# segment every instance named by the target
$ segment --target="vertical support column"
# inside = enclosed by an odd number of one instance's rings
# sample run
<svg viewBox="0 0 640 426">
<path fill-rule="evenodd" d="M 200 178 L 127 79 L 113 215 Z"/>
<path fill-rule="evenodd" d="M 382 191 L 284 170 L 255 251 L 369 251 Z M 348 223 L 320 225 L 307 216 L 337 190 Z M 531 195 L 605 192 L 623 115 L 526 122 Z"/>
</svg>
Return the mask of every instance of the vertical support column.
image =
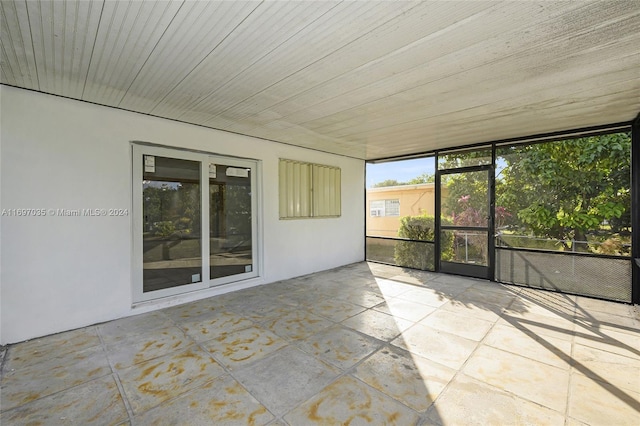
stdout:
<svg viewBox="0 0 640 426">
<path fill-rule="evenodd" d="M 363 211 L 364 217 L 364 221 L 363 232 L 364 236 L 363 240 L 364 246 L 364 261 L 368 260 L 367 245 L 367 236 L 368 232 L 367 225 L 368 215 L 370 214 L 367 203 L 367 189 L 368 191 L 367 184 L 367 166 L 369 163 L 365 161 L 363 163 L 364 173 L 364 207 Z"/>
<path fill-rule="evenodd" d="M 640 258 L 640 215 L 639 211 L 640 207 L 640 112 L 632 123 L 631 171 L 631 191 L 632 199 L 631 203 L 632 241 L 632 304 L 640 304 L 640 267 L 635 261 Z"/>
<path fill-rule="evenodd" d="M 435 197 L 434 202 L 434 268 L 435 272 L 440 272 L 441 234 L 440 226 L 441 228 L 441 173 L 438 166 L 439 158 L 439 153 L 436 152 L 434 157 L 435 165 L 435 182 L 434 193 Z"/>
<path fill-rule="evenodd" d="M 496 162 L 496 143 L 492 144 L 491 152 L 492 158 L 491 167 L 488 173 L 489 174 L 488 191 L 489 200 L 488 241 L 487 239 L 488 247 L 488 265 L 489 269 L 488 278 L 491 281 L 495 281 L 496 260 L 495 243 L 496 227 L 495 208 L 496 198 L 495 194 L 496 184 L 495 178 Z"/>
</svg>

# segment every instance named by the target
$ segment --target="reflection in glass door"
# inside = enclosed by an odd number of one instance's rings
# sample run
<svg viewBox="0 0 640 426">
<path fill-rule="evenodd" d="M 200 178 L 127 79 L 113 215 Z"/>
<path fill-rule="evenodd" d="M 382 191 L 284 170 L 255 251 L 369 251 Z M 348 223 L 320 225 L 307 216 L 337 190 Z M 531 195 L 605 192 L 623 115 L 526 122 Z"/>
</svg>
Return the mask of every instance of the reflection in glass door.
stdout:
<svg viewBox="0 0 640 426">
<path fill-rule="evenodd" d="M 252 209 L 251 172 L 249 168 L 237 167 L 221 164 L 209 163 L 209 194 L 210 272 L 211 279 L 225 277 L 252 272 L 253 268 L 252 241 Z"/>
<path fill-rule="evenodd" d="M 201 254 L 200 197 L 200 163 L 195 161 L 146 155 L 144 159 L 143 190 L 143 293 L 201 282 L 202 258 Z"/>
<path fill-rule="evenodd" d="M 224 157 L 136 144 L 133 148 L 133 204 L 134 298 L 136 302 L 164 297 L 257 277 L 259 272 L 257 244 L 257 194 L 256 161 Z"/>
<path fill-rule="evenodd" d="M 485 167 L 477 167 L 471 170 L 459 171 L 444 171 L 440 177 L 440 271 L 482 278 L 489 278 L 490 254 L 489 246 L 490 224 L 490 198 L 489 194 L 490 180 L 490 169 Z"/>
</svg>

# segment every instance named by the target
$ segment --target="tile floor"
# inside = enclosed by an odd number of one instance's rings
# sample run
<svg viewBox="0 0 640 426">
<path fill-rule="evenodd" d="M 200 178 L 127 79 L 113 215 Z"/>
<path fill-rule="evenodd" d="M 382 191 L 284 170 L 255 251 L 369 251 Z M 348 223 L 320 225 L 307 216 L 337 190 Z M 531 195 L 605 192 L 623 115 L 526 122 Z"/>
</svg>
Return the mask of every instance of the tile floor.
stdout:
<svg viewBox="0 0 640 426">
<path fill-rule="evenodd" d="M 360 263 L 353 265 L 17 344 L 9 347 L 2 358 L 1 425 L 45 424 L 156 425 L 172 424 L 305 425 L 315 424 L 482 425 L 640 425 L 640 317 L 638 307 L 381 265 Z"/>
</svg>

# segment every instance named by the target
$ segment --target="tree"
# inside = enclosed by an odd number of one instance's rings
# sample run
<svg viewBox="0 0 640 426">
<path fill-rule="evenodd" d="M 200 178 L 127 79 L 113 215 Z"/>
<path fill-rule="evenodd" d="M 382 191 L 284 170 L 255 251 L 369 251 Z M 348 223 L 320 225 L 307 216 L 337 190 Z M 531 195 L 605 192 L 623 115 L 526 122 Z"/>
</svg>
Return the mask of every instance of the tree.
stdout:
<svg viewBox="0 0 640 426">
<path fill-rule="evenodd" d="M 383 187 L 396 186 L 403 185 L 405 184 L 397 181 L 398 180 L 392 179 L 388 179 L 381 182 L 374 184 L 373 187 Z"/>
<path fill-rule="evenodd" d="M 408 185 L 415 185 L 429 183 L 434 183 L 435 181 L 435 176 L 436 175 L 425 172 L 419 176 L 411 179 L 405 183 Z"/>
<path fill-rule="evenodd" d="M 425 172 L 419 176 L 411 179 L 406 182 L 401 182 L 394 179 L 388 179 L 378 183 L 374 184 L 373 187 L 385 187 L 394 186 L 411 185 L 415 185 L 435 182 L 435 174 L 430 174 Z"/>
<path fill-rule="evenodd" d="M 629 133 L 617 133 L 560 141 L 502 148 L 497 155 L 506 163 L 497 180 L 497 204 L 505 206 L 507 210 L 515 213 L 511 218 L 511 225 L 525 230 L 536 236 L 562 240 L 566 249 L 588 251 L 587 234 L 602 229 L 605 223 L 613 234 L 623 232 L 630 228 L 630 157 L 631 138 Z M 568 240 L 577 240 L 575 246 L 570 247 Z"/>
</svg>

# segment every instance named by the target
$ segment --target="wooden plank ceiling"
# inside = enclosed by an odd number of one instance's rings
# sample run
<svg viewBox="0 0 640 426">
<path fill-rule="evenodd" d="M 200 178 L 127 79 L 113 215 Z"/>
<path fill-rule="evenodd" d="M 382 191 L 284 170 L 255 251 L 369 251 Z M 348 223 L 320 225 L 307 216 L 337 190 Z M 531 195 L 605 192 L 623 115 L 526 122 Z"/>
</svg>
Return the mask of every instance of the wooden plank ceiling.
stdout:
<svg viewBox="0 0 640 426">
<path fill-rule="evenodd" d="M 561 2 L 431 1 L 14 1 L 1 0 L 1 83 L 363 159 L 403 155 L 460 145 L 630 120 L 640 112 L 640 1 Z"/>
</svg>

